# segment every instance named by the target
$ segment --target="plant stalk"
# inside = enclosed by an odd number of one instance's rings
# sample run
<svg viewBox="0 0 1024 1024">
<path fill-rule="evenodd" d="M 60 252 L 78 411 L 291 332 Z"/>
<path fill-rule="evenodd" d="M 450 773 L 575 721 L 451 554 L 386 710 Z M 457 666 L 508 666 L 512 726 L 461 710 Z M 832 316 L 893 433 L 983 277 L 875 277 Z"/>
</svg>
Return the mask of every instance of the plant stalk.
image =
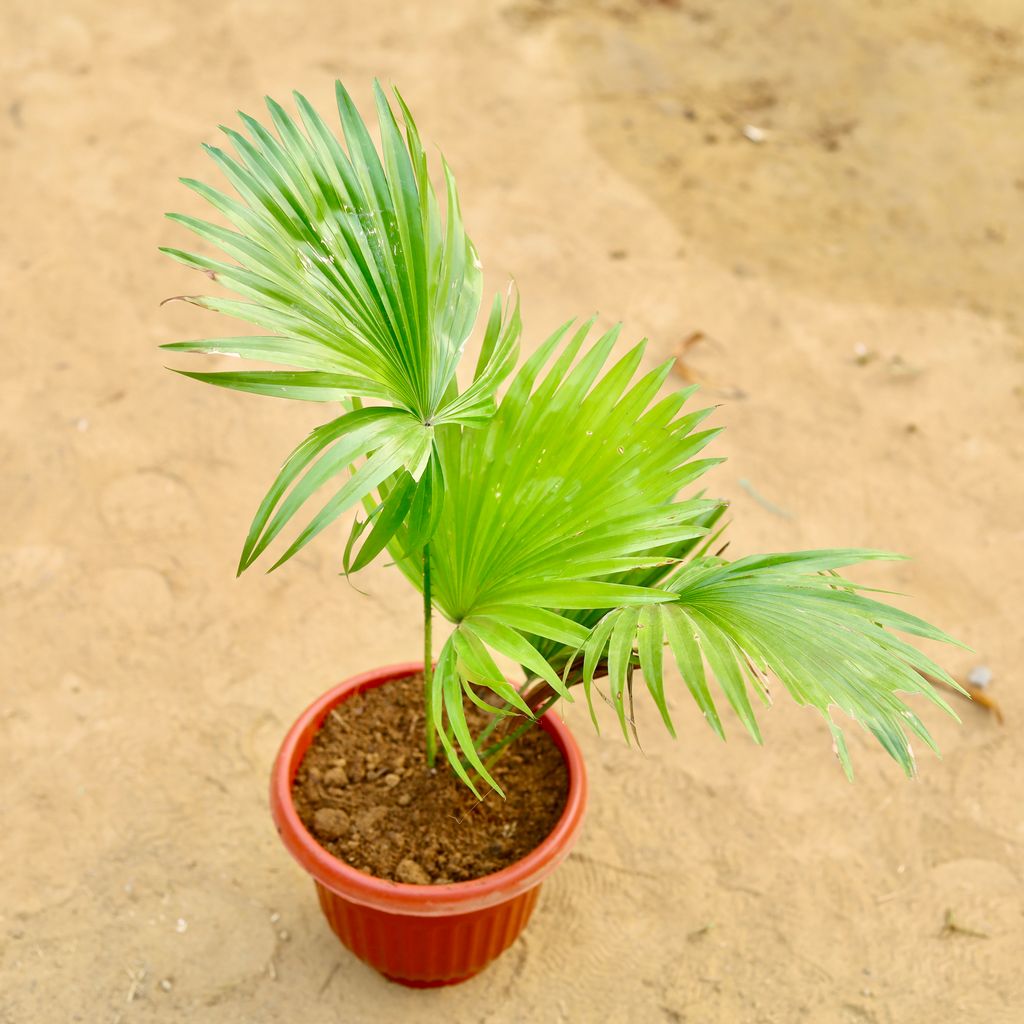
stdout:
<svg viewBox="0 0 1024 1024">
<path fill-rule="evenodd" d="M 526 721 L 501 740 L 485 747 L 487 741 L 500 724 L 505 721 L 505 716 L 495 716 L 481 732 L 476 739 L 475 746 L 488 770 L 508 747 L 529 730 L 543 714 L 557 703 L 559 696 L 546 682 L 530 694 L 531 687 L 539 681 L 539 677 L 529 674 L 519 689 L 520 694 L 534 711 L 535 717 Z M 570 687 L 581 683 L 583 678 L 582 664 L 579 668 L 571 667 L 564 675 L 565 684 Z M 603 659 L 595 667 L 594 677 L 599 678 L 607 675 L 607 661 Z M 511 709 L 511 705 L 506 702 L 504 708 Z M 632 660 L 636 661 L 637 656 L 633 655 Z M 468 767 L 468 763 L 462 762 Z"/>
<path fill-rule="evenodd" d="M 489 771 L 500 758 L 514 742 L 537 724 L 537 720 L 543 716 L 560 698 L 557 693 L 552 692 L 548 698 L 535 710 L 536 718 L 526 719 L 523 724 L 501 740 L 493 744 L 481 753 L 481 757 Z"/>
<path fill-rule="evenodd" d="M 496 714 L 476 738 L 475 747 L 477 751 L 481 751 L 487 740 L 495 730 L 505 719 L 505 715 Z M 523 696 L 536 681 L 538 677 L 527 673 L 526 679 L 518 688 L 519 695 Z M 505 710 L 512 711 L 514 707 L 507 701 L 502 703 Z"/>
<path fill-rule="evenodd" d="M 424 700 L 426 743 L 426 755 L 428 766 L 433 767 L 436 761 L 437 747 L 436 724 L 434 720 L 432 694 L 433 680 L 432 629 L 432 605 L 429 544 L 425 544 L 423 550 L 423 572 L 424 656 Z"/>
</svg>

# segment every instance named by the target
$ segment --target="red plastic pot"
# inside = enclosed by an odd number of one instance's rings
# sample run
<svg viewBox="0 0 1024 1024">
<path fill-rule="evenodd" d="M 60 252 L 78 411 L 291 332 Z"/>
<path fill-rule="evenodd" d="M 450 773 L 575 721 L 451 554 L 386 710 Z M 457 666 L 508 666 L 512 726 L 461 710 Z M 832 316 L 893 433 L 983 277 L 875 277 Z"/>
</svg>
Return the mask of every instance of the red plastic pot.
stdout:
<svg viewBox="0 0 1024 1024">
<path fill-rule="evenodd" d="M 586 804 L 587 784 L 582 755 L 567 727 L 550 712 L 539 721 L 565 758 L 569 784 L 566 806 L 553 831 L 524 858 L 499 872 L 468 882 L 424 886 L 392 882 L 363 873 L 327 852 L 304 827 L 292 803 L 291 786 L 306 751 L 328 712 L 351 695 L 421 671 L 421 664 L 409 663 L 383 668 L 350 678 L 324 694 L 304 711 L 285 737 L 274 765 L 271 783 L 271 809 L 278 832 L 290 853 L 313 877 L 323 911 L 333 931 L 354 954 L 392 980 L 413 987 L 432 987 L 459 983 L 475 975 L 512 944 L 524 928 L 536 904 L 541 883 L 568 855 L 579 833 Z"/>
</svg>

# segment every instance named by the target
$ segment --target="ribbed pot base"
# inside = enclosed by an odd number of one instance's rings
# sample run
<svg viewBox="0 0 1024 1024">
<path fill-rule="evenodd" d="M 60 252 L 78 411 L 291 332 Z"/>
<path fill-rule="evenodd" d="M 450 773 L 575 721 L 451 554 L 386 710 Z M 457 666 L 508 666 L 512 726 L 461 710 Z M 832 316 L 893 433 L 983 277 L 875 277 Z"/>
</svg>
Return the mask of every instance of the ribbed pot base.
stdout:
<svg viewBox="0 0 1024 1024">
<path fill-rule="evenodd" d="M 346 900 L 317 883 L 316 887 L 323 912 L 331 928 L 345 946 L 358 957 L 393 981 L 411 987 L 435 987 L 457 984 L 473 977 L 510 946 L 524 929 L 536 904 L 540 889 L 539 885 L 504 902 L 469 913 L 440 916 L 392 914 Z"/>
</svg>

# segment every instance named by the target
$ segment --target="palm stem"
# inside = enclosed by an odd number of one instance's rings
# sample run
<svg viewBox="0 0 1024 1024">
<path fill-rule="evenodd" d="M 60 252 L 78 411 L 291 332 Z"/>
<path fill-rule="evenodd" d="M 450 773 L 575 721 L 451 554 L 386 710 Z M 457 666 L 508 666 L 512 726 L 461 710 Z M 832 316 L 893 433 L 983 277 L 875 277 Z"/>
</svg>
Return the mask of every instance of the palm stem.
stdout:
<svg viewBox="0 0 1024 1024">
<path fill-rule="evenodd" d="M 481 759 L 485 761 L 485 765 L 489 770 L 507 749 L 512 744 L 539 722 L 538 721 L 560 698 L 559 694 L 552 692 L 549 698 L 536 710 L 535 717 L 526 719 L 522 724 L 507 736 L 491 746 L 481 754 Z"/>
<path fill-rule="evenodd" d="M 432 606 L 429 543 L 423 547 L 423 584 L 424 644 L 424 701 L 427 763 L 430 767 L 434 766 L 436 759 L 436 724 L 434 720 L 432 694 L 433 680 L 432 629 Z"/>
<path fill-rule="evenodd" d="M 475 749 L 479 752 L 486 741 L 500 724 L 505 720 L 506 714 L 495 714 L 487 725 L 476 738 Z M 527 673 L 525 680 L 518 688 L 520 696 L 524 695 L 538 678 L 534 674 Z M 513 707 L 509 702 L 504 701 L 502 710 L 511 711 Z"/>
</svg>

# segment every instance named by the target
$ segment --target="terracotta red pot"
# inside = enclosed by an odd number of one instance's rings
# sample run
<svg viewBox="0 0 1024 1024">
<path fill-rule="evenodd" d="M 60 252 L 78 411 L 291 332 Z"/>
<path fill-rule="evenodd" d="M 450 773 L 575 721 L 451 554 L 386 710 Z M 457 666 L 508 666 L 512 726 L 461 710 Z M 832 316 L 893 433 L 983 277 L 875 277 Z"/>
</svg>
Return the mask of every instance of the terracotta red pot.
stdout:
<svg viewBox="0 0 1024 1024">
<path fill-rule="evenodd" d="M 587 784 L 582 755 L 567 727 L 550 711 L 540 722 L 565 758 L 569 782 L 567 803 L 553 831 L 523 859 L 500 871 L 473 881 L 426 886 L 392 882 L 367 875 L 327 852 L 303 826 L 292 803 L 291 786 L 306 751 L 329 710 L 353 694 L 422 671 L 422 664 L 411 663 L 383 668 L 350 678 L 324 694 L 302 713 L 285 738 L 274 765 L 271 783 L 271 810 L 281 839 L 294 857 L 313 877 L 323 911 L 333 931 L 355 955 L 394 981 L 413 987 L 431 987 L 458 983 L 475 975 L 513 943 L 525 926 L 537 902 L 541 882 L 566 858 L 580 831 L 586 802 Z"/>
</svg>

